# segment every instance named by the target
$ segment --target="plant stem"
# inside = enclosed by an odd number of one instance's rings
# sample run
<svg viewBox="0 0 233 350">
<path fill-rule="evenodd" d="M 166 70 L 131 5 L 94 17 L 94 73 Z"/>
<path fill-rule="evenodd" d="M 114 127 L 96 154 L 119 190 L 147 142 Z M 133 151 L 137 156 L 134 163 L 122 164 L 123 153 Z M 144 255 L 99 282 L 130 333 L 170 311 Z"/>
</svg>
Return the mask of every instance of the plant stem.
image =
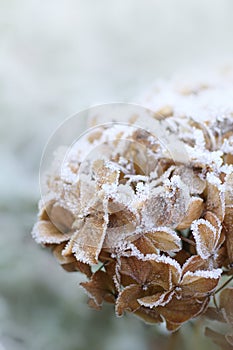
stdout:
<svg viewBox="0 0 233 350">
<path fill-rule="evenodd" d="M 196 246 L 195 242 L 194 242 L 191 240 L 181 235 L 180 236 L 181 240 L 182 240 L 187 243 L 193 246 Z"/>
<path fill-rule="evenodd" d="M 227 280 L 220 288 L 215 291 L 214 295 L 221 291 L 221 290 L 233 280 L 233 276 Z"/>
</svg>

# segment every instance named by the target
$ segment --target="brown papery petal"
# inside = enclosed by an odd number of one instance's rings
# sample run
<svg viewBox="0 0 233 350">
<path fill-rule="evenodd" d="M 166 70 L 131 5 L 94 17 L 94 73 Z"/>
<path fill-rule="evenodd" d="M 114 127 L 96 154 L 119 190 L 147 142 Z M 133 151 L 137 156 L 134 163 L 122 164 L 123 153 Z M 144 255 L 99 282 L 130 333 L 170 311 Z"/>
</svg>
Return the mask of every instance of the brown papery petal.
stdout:
<svg viewBox="0 0 233 350">
<path fill-rule="evenodd" d="M 156 309 L 149 309 L 141 306 L 138 310 L 133 313 L 140 318 L 146 323 L 150 324 L 159 323 L 163 322 L 163 321 L 161 317 L 157 311 Z"/>
<path fill-rule="evenodd" d="M 161 228 L 157 228 L 153 233 L 153 231 L 145 233 L 145 237 L 149 238 L 150 240 L 154 245 L 156 247 L 162 251 L 167 252 L 176 252 L 180 250 L 181 248 L 181 240 L 175 231 L 165 227 Z"/>
<path fill-rule="evenodd" d="M 224 315 L 226 319 L 226 321 L 232 325 L 233 328 L 233 287 L 228 287 L 230 288 L 226 288 L 221 292 L 219 300 L 219 307 L 224 310 Z"/>
<path fill-rule="evenodd" d="M 165 291 L 161 292 L 157 292 L 157 293 L 150 296 L 146 296 L 139 299 L 138 300 L 139 304 L 143 306 L 151 308 L 156 307 L 162 304 L 163 303 L 165 298 L 169 292 L 164 292 Z M 168 298 L 166 303 L 168 303 L 169 299 Z"/>
<path fill-rule="evenodd" d="M 216 246 L 216 240 L 218 235 L 218 231 L 215 228 L 208 220 L 200 219 L 192 223 L 191 227 L 194 238 L 196 242 L 196 246 L 197 252 L 201 257 L 203 259 L 207 259 L 213 253 Z"/>
<path fill-rule="evenodd" d="M 220 220 L 219 219 L 216 214 L 213 213 L 208 211 L 205 215 L 205 219 L 207 220 L 215 227 L 216 231 L 215 247 L 220 247 L 223 243 L 225 240 L 225 235 L 222 229 L 222 225 Z"/>
<path fill-rule="evenodd" d="M 205 335 L 210 338 L 211 338 L 214 343 L 220 346 L 222 350 L 232 350 L 232 346 L 227 340 L 224 334 L 219 333 L 207 327 L 205 331 Z"/>
<path fill-rule="evenodd" d="M 215 213 L 220 220 L 221 221 L 223 220 L 224 216 L 224 194 L 220 187 L 221 186 L 210 182 L 211 181 L 207 181 L 207 193 L 206 208 L 207 210 Z"/>
<path fill-rule="evenodd" d="M 158 254 L 159 252 L 155 244 L 145 235 L 140 237 L 136 240 L 133 240 L 133 245 L 143 254 Z"/>
<path fill-rule="evenodd" d="M 87 277 L 91 277 L 92 273 L 91 268 L 88 264 L 85 264 L 81 262 L 77 261 L 74 255 L 70 255 L 64 256 L 62 253 L 65 247 L 65 243 L 61 243 L 63 244 L 58 245 L 53 248 L 53 253 L 56 258 L 64 269 L 65 270 L 68 272 L 80 271 L 80 272 L 85 274 Z"/>
<path fill-rule="evenodd" d="M 225 210 L 224 227 L 226 231 L 226 242 L 227 252 L 230 263 L 233 263 L 233 205 L 229 206 L 227 206 Z"/>
<path fill-rule="evenodd" d="M 198 300 L 190 298 L 186 299 L 178 299 L 174 297 L 168 304 L 163 307 L 159 306 L 158 311 L 166 320 L 168 322 L 176 324 L 181 324 L 187 321 L 192 318 L 197 316 L 202 313 L 205 309 L 206 305 L 208 304 L 209 300 L 208 298 L 203 298 Z"/>
<path fill-rule="evenodd" d="M 191 296 L 192 297 L 201 295 L 203 296 L 208 295 L 208 294 L 213 292 L 217 285 L 221 274 L 221 270 L 215 270 L 211 271 L 198 271 L 193 273 L 191 272 L 187 272 L 183 277 L 182 282 L 181 280 L 182 295 L 185 297 Z"/>
<path fill-rule="evenodd" d="M 111 278 L 104 272 L 99 270 L 92 277 L 90 281 L 80 283 L 80 284 L 87 292 L 90 298 L 94 299 L 95 303 L 99 306 L 101 306 L 104 300 L 105 301 L 106 301 L 114 303 L 115 301 L 115 296 L 114 298 L 115 291 L 115 287 L 113 282 Z"/>
<path fill-rule="evenodd" d="M 71 234 L 64 234 L 57 229 L 50 221 L 40 221 L 35 224 L 35 225 L 32 232 L 32 236 L 33 236 L 37 243 L 46 244 L 58 244 L 66 241 L 70 239 Z"/>
<path fill-rule="evenodd" d="M 198 255 L 194 255 L 187 259 L 186 261 L 182 268 L 182 275 L 184 276 L 186 272 L 194 272 L 198 270 L 207 270 L 209 265 L 208 263 L 209 262 L 204 260 Z"/>
<path fill-rule="evenodd" d="M 74 221 L 74 217 L 72 213 L 63 207 L 59 205 L 55 204 L 57 205 L 53 205 L 51 209 L 48 213 L 49 217 L 51 221 L 58 229 L 59 230 L 64 233 L 69 233 L 67 232 L 71 231 L 72 225 Z"/>
<path fill-rule="evenodd" d="M 138 303 L 138 299 L 143 296 L 143 291 L 140 285 L 133 285 L 127 286 L 122 292 L 121 291 L 116 302 L 116 314 L 119 316 L 123 315 L 124 311 L 129 311 L 134 312 L 140 308 L 140 304 Z"/>
<path fill-rule="evenodd" d="M 203 211 L 204 207 L 203 201 L 201 198 L 197 197 L 192 197 L 188 207 L 187 212 L 182 221 L 176 228 L 179 230 L 183 230 L 189 228 L 194 220 L 199 219 Z"/>
<path fill-rule="evenodd" d="M 98 257 L 102 248 L 102 247 L 106 232 L 106 227 L 104 219 L 90 216 L 86 220 L 81 229 L 74 235 L 73 240 L 73 244 L 72 251 L 75 255 L 78 261 L 90 264 L 98 264 Z"/>
<path fill-rule="evenodd" d="M 158 262 L 150 259 L 144 260 L 140 260 L 133 256 L 131 257 L 121 259 L 121 273 L 129 276 L 135 280 L 138 284 L 145 285 L 151 283 L 156 284 L 162 287 L 166 290 L 170 289 L 171 277 L 171 264 L 160 261 Z M 173 274 L 177 273 L 175 266 L 174 270 Z"/>
</svg>

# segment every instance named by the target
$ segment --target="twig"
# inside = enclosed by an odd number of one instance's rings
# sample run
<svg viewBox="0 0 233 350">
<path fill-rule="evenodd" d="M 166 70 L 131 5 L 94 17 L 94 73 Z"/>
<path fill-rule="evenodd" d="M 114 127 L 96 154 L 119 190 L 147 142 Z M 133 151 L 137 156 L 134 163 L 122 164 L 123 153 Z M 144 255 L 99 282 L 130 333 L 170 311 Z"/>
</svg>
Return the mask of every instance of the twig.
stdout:
<svg viewBox="0 0 233 350">
<path fill-rule="evenodd" d="M 182 240 L 187 243 L 193 246 L 196 246 L 195 242 L 194 242 L 191 240 L 181 235 L 180 236 L 181 240 Z"/>
<path fill-rule="evenodd" d="M 220 288 L 216 290 L 214 294 L 217 294 L 219 292 L 227 285 L 233 280 L 233 276 L 225 282 Z"/>
</svg>

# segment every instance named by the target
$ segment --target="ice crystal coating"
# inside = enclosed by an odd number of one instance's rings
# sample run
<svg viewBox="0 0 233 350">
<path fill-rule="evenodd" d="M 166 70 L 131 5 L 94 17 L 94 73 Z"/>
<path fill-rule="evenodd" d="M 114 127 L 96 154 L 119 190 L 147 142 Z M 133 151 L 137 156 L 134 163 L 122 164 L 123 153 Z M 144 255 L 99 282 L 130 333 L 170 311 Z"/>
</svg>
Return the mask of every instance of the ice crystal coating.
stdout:
<svg viewBox="0 0 233 350">
<path fill-rule="evenodd" d="M 175 331 L 185 322 L 205 313 L 215 313 L 207 306 L 215 292 L 222 274 L 233 275 L 233 86 L 225 82 L 219 90 L 218 84 L 213 81 L 207 84 L 195 83 L 184 89 L 172 82 L 165 84 L 160 83 L 143 99 L 143 104 L 151 110 L 140 111 L 123 116 L 114 108 L 112 113 L 90 113 L 89 125 L 94 127 L 67 151 L 62 161 L 47 175 L 46 192 L 40 203 L 38 220 L 32 232 L 36 242 L 51 248 L 56 258 L 67 271 L 80 271 L 87 275 L 88 281 L 81 284 L 90 298 L 89 305 L 97 309 L 105 302 L 115 304 L 116 314 L 120 316 L 130 311 L 148 323 L 161 323 L 165 319 L 168 330 Z M 220 297 L 221 314 L 219 318 L 232 326 L 232 312 L 227 309 L 227 296 L 232 294 L 232 289 L 227 289 Z M 224 342 L 232 345 L 233 334 L 228 332 Z M 216 340 L 216 334 L 209 329 L 207 333 Z"/>
</svg>

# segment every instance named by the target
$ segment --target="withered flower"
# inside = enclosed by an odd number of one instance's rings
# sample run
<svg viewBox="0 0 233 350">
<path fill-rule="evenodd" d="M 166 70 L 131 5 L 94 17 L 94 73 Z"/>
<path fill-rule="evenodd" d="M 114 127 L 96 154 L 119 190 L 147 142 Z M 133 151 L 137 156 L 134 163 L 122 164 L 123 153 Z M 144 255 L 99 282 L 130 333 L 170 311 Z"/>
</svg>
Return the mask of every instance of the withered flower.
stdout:
<svg viewBox="0 0 233 350">
<path fill-rule="evenodd" d="M 210 107 L 210 95 L 214 101 L 217 94 L 208 84 L 198 84 L 185 90 L 170 86 L 168 95 L 159 87 L 157 96 L 153 93 L 147 97 L 146 104 L 153 112 L 134 113 L 128 117 L 107 113 L 113 124 L 106 124 L 106 115 L 96 113 L 89 121 L 94 128 L 77 143 L 68 154 L 58 170 L 48 174 L 44 193 L 40 202 L 38 220 L 33 229 L 33 236 L 38 243 L 50 248 L 62 267 L 68 271 L 81 271 L 88 279 L 80 284 L 88 294 L 90 306 L 99 310 L 104 302 L 114 303 L 117 316 L 130 312 L 149 323 L 161 323 L 165 321 L 168 330 L 175 331 L 184 323 L 201 315 L 218 320 L 232 328 L 232 287 L 223 289 L 220 295 L 218 308 L 208 307 L 210 302 L 217 304 L 218 290 L 217 286 L 223 275 L 232 276 L 233 270 L 233 111 L 227 111 L 223 116 L 222 109 L 214 111 Z M 233 347 L 233 333 L 227 329 L 226 336 L 208 328 L 206 334 L 226 350 Z M 232 281 L 231 276 L 226 285 Z"/>
<path fill-rule="evenodd" d="M 205 268 L 206 264 L 197 256 L 191 257 L 182 268 L 175 260 L 164 256 L 149 255 L 145 257 L 139 257 L 133 256 L 121 258 L 119 265 L 121 279 L 121 283 L 124 287 L 120 293 L 116 302 L 116 313 L 121 316 L 124 311 L 136 312 L 142 306 L 152 309 L 165 318 L 168 330 L 176 330 L 183 323 L 201 313 L 203 313 L 209 301 L 209 297 L 213 292 L 217 285 L 221 274 L 221 270 L 201 270 L 196 268 Z"/>
</svg>

